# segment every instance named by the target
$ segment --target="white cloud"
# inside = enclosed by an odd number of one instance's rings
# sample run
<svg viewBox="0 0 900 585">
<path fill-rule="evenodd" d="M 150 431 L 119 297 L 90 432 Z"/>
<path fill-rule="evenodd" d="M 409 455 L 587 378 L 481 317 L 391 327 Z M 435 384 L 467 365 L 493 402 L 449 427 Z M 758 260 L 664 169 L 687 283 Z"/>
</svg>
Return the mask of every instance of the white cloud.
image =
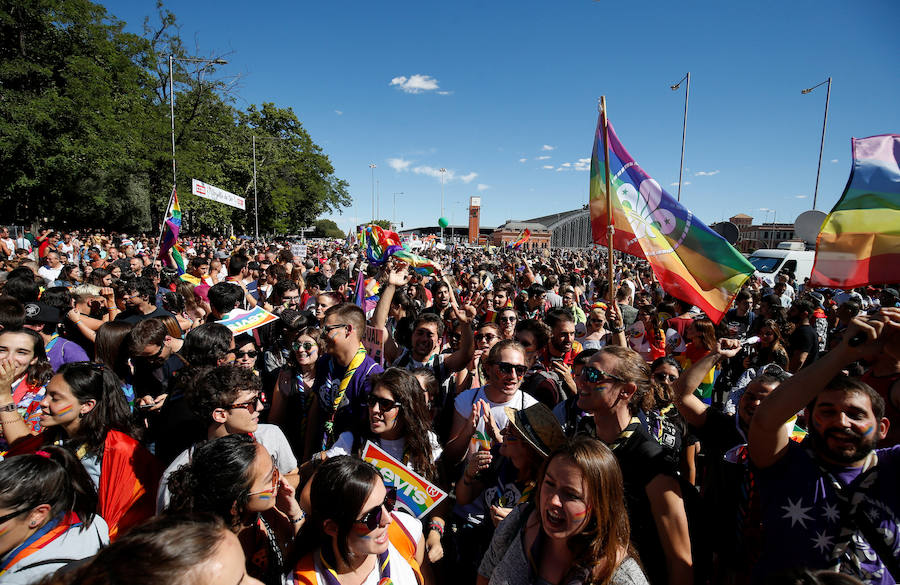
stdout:
<svg viewBox="0 0 900 585">
<path fill-rule="evenodd" d="M 399 172 L 408 170 L 409 167 L 412 161 L 406 160 L 402 158 L 388 158 L 387 161 L 388 165 L 396 171 Z"/>
<path fill-rule="evenodd" d="M 479 183 L 477 186 L 477 190 L 480 191 L 484 191 L 489 189 L 492 187 L 489 185 Z"/>
<path fill-rule="evenodd" d="M 411 169 L 416 174 L 426 175 L 440 179 L 441 177 L 441 173 L 439 169 L 428 166 L 418 166 Z M 451 170 L 447 170 L 444 174 L 445 180 L 452 180 L 456 174 Z"/>
<path fill-rule="evenodd" d="M 833 163 L 837 163 L 840 161 L 837 159 L 833 159 L 829 162 Z"/>
<path fill-rule="evenodd" d="M 519 159 L 519 162 L 522 163 L 526 162 L 528 159 L 523 157 Z"/>
<path fill-rule="evenodd" d="M 541 149 L 543 151 L 550 151 L 555 150 L 555 148 L 557 147 L 545 144 L 544 144 Z"/>
<path fill-rule="evenodd" d="M 564 163 L 560 166 L 565 167 L 571 167 L 572 165 L 572 163 Z"/>
<path fill-rule="evenodd" d="M 716 175 L 720 173 L 720 170 L 716 170 L 712 171 L 699 171 L 694 174 L 694 176 L 712 176 Z"/>
<path fill-rule="evenodd" d="M 425 92 L 439 90 L 439 85 L 438 80 L 431 76 L 419 74 L 414 74 L 409 77 L 403 76 L 394 77 L 390 82 L 390 86 L 394 86 L 406 93 L 417 94 Z M 450 92 L 445 91 L 441 91 L 437 94 L 446 95 Z"/>
<path fill-rule="evenodd" d="M 674 182 L 669 185 L 673 187 L 678 187 L 679 183 L 678 182 Z M 683 185 L 689 185 L 692 183 L 688 181 L 686 181 L 682 183 L 684 184 Z"/>
<path fill-rule="evenodd" d="M 460 176 L 459 179 L 463 182 L 467 184 L 471 182 L 473 180 L 479 175 L 475 172 L 471 172 L 467 174 Z"/>
<path fill-rule="evenodd" d="M 544 156 L 540 156 L 536 157 L 536 160 L 547 160 L 551 158 L 551 156 L 547 155 L 542 155 Z"/>
<path fill-rule="evenodd" d="M 795 198 L 799 199 L 803 199 L 809 197 L 806 195 L 795 195 Z"/>
<path fill-rule="evenodd" d="M 334 110 L 335 113 L 340 116 L 341 115 L 344 113 L 343 111 L 339 110 Z"/>
<path fill-rule="evenodd" d="M 590 171 L 590 166 L 591 158 L 579 158 L 574 164 L 574 169 L 577 171 Z"/>
<path fill-rule="evenodd" d="M 547 169 L 551 170 L 555 168 L 554 165 L 543 165 L 542 169 Z"/>
<path fill-rule="evenodd" d="M 415 174 L 429 176 L 437 179 L 441 179 L 441 174 L 440 169 L 425 165 L 409 168 L 409 161 L 405 161 L 401 159 L 389 159 L 389 161 L 402 161 L 404 167 L 395 170 L 402 171 L 410 170 Z M 444 181 L 449 182 L 459 180 L 465 183 L 469 183 L 475 179 L 479 174 L 475 172 L 470 172 L 464 175 L 457 175 L 455 171 L 451 169 L 447 169 L 444 174 Z"/>
</svg>

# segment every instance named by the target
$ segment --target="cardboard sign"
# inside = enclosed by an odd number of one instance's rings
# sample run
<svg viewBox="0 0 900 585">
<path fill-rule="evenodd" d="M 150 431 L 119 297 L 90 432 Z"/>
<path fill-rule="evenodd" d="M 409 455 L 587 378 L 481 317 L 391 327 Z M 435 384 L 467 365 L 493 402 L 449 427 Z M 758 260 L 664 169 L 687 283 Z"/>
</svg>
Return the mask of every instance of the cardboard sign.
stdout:
<svg viewBox="0 0 900 585">
<path fill-rule="evenodd" d="M 384 330 L 367 325 L 363 336 L 362 343 L 370 357 L 381 365 L 384 365 Z"/>
<path fill-rule="evenodd" d="M 291 244 L 291 252 L 293 256 L 302 258 L 306 258 L 307 254 L 307 246 L 304 244 Z"/>
<path fill-rule="evenodd" d="M 234 310 L 227 314 L 224 319 L 216 322 L 229 328 L 235 336 L 247 332 L 278 319 L 279 318 L 258 306 L 249 311 Z"/>
<path fill-rule="evenodd" d="M 367 441 L 363 451 L 362 458 L 376 467 L 381 475 L 386 486 L 397 488 L 397 505 L 417 518 L 422 518 L 445 498 L 447 494 L 410 469 L 371 441 Z"/>
</svg>

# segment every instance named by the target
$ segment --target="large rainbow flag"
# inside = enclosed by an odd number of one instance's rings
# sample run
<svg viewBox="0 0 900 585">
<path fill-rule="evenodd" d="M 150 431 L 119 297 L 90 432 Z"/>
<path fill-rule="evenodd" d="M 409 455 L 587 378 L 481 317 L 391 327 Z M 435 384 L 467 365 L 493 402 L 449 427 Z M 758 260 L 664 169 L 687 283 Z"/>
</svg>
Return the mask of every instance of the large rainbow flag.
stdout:
<svg viewBox="0 0 900 585">
<path fill-rule="evenodd" d="M 679 203 L 639 166 L 626 150 L 609 123 L 610 181 L 614 228 L 614 248 L 629 254 L 647 259 L 664 290 L 676 297 L 700 307 L 716 324 L 722 319 L 734 296 L 754 270 L 753 266 L 732 246 Z M 598 120 L 591 165 L 590 188 L 590 206 L 593 240 L 597 244 L 606 245 L 608 241 L 607 224 L 607 200 L 604 174 L 602 120 Z"/>
<path fill-rule="evenodd" d="M 891 284 L 900 282 L 900 135 L 889 134 L 851 140 L 853 163 L 849 180 L 841 198 L 824 221 L 817 240 L 815 261 L 811 277 L 811 284 L 819 286 L 850 288 L 870 284 Z"/>
<path fill-rule="evenodd" d="M 370 224 L 361 229 L 359 236 L 362 246 L 366 248 L 366 254 L 370 263 L 376 266 L 382 265 L 392 256 L 407 263 L 416 271 L 421 274 L 430 274 L 438 268 L 430 259 L 413 253 L 402 244 L 398 234 L 392 231 L 386 230 L 375 224 Z"/>
</svg>

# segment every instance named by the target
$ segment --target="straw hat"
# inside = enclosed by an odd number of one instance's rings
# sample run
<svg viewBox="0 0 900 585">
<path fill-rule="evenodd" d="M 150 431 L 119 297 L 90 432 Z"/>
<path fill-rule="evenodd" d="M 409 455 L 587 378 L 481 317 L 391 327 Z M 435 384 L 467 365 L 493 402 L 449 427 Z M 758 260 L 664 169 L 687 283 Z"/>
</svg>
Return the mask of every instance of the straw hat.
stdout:
<svg viewBox="0 0 900 585">
<path fill-rule="evenodd" d="M 543 456 L 547 457 L 550 453 L 563 444 L 566 440 L 560 424 L 550 409 L 540 402 L 522 410 L 516 410 L 509 407 L 504 408 L 510 424 L 526 442 Z"/>
</svg>

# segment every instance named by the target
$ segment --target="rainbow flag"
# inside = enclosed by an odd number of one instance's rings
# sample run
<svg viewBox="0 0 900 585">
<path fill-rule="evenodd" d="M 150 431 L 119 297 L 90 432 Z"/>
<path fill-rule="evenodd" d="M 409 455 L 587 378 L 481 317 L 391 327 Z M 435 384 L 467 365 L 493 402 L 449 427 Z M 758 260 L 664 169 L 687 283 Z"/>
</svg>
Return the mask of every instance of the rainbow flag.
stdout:
<svg viewBox="0 0 900 585">
<path fill-rule="evenodd" d="M 735 295 L 754 270 L 753 266 L 730 244 L 704 224 L 670 195 L 640 167 L 626 150 L 609 123 L 610 179 L 614 229 L 614 248 L 632 255 L 647 259 L 663 288 L 674 296 L 698 306 L 716 323 L 721 320 Z M 592 156 L 590 183 L 590 207 L 593 241 L 605 246 L 608 242 L 607 223 L 607 198 L 604 173 L 602 121 L 598 121 Z"/>
<path fill-rule="evenodd" d="M 376 467 L 381 475 L 386 486 L 394 486 L 397 490 L 397 504 L 402 508 L 417 518 L 422 518 L 443 500 L 447 497 L 446 493 L 420 475 L 410 469 L 374 443 L 367 441 L 362 452 L 362 458 Z"/>
<path fill-rule="evenodd" d="M 421 274 L 430 274 L 438 268 L 430 259 L 413 253 L 406 248 L 401 242 L 398 234 L 384 229 L 379 226 L 371 224 L 362 229 L 360 233 L 361 244 L 366 248 L 366 255 L 370 263 L 377 266 L 383 265 L 391 255 L 407 263 L 415 270 Z"/>
<path fill-rule="evenodd" d="M 168 252 L 172 247 L 176 245 L 182 222 L 182 213 L 178 202 L 177 193 L 173 185 L 170 203 L 165 216 L 162 234 L 160 239 L 159 252 L 158 257 L 163 260 L 167 260 Z"/>
<path fill-rule="evenodd" d="M 889 134 L 851 140 L 853 163 L 849 180 L 841 197 L 824 221 L 817 239 L 815 260 L 810 280 L 812 285 L 840 288 L 850 288 L 871 284 L 890 284 L 900 282 L 900 135 Z"/>
<path fill-rule="evenodd" d="M 530 240 L 531 234 L 530 229 L 526 229 L 521 232 L 519 237 L 512 247 L 513 249 L 517 250 L 525 243 Z"/>
</svg>

